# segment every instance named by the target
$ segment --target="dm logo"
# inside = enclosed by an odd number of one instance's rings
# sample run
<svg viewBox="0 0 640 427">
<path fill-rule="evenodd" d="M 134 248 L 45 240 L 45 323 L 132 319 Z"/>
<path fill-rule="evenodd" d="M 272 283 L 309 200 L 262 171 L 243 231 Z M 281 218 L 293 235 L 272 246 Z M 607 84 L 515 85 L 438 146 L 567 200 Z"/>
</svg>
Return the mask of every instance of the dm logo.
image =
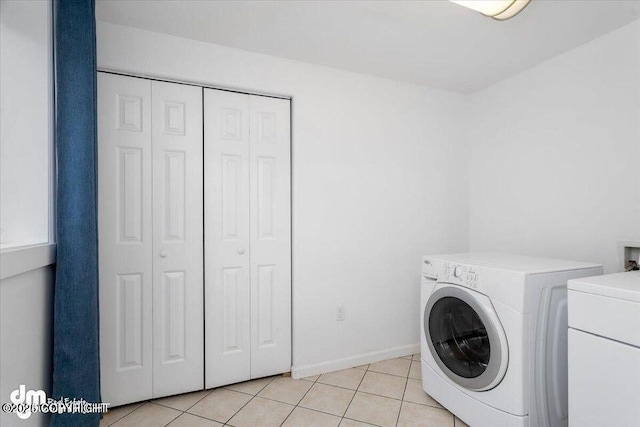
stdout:
<svg viewBox="0 0 640 427">
<path fill-rule="evenodd" d="M 10 393 L 10 401 L 18 407 L 16 414 L 19 418 L 24 420 L 29 418 L 32 414 L 32 410 L 35 406 L 47 403 L 47 394 L 42 390 L 26 390 L 26 385 L 20 385 L 19 388 Z"/>
</svg>

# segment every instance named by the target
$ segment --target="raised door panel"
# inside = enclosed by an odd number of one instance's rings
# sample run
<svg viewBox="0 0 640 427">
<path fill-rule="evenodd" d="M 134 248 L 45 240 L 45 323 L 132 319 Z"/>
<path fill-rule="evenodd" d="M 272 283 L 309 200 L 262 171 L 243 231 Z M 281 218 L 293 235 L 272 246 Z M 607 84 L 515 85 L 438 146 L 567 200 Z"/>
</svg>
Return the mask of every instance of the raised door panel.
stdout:
<svg viewBox="0 0 640 427">
<path fill-rule="evenodd" d="M 204 385 L 203 263 L 203 160 L 202 105 L 202 88 L 186 85 L 154 81 L 152 85 L 153 190 L 153 265 L 154 369 L 154 398 L 202 389 Z"/>
<path fill-rule="evenodd" d="M 118 207 L 117 219 L 118 225 L 118 242 L 122 244 L 131 243 L 142 243 L 143 217 L 143 200 L 142 189 L 143 179 L 142 175 L 143 171 L 143 150 L 140 148 L 124 147 L 117 147 L 116 169 L 118 190 L 118 198 L 115 202 Z"/>
<path fill-rule="evenodd" d="M 103 400 L 115 405 L 148 399 L 153 396 L 152 333 L 152 217 L 151 84 L 148 80 L 98 73 L 98 221 L 99 243 L 101 387 Z"/>
<path fill-rule="evenodd" d="M 117 296 L 117 338 L 116 345 L 118 352 L 117 368 L 121 370 L 132 369 L 137 369 L 143 366 L 143 352 L 144 354 L 142 335 L 143 335 L 142 324 L 143 312 L 142 295 L 143 275 L 138 273 L 133 274 L 124 274 L 118 275 Z"/>
<path fill-rule="evenodd" d="M 205 383 L 207 388 L 243 381 L 250 378 L 250 322 L 249 183 L 249 95 L 217 90 L 204 89 L 205 161 L 205 331 L 206 374 Z"/>
<path fill-rule="evenodd" d="M 251 252 L 251 334 L 252 338 L 251 377 L 255 378 L 291 371 L 291 247 L 290 158 L 290 100 L 256 96 L 250 96 L 251 121 L 250 134 L 250 170 Z"/>
</svg>

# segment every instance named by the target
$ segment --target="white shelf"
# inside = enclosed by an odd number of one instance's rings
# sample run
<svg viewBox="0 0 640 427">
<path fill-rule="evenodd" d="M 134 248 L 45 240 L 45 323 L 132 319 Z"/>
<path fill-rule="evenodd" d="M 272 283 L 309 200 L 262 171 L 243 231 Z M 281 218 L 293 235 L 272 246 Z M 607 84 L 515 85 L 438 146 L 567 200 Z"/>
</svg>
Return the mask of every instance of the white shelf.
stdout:
<svg viewBox="0 0 640 427">
<path fill-rule="evenodd" d="M 56 243 L 47 243 L 36 245 L 7 248 L 3 248 L 0 252 L 0 280 L 53 264 L 56 259 Z"/>
</svg>

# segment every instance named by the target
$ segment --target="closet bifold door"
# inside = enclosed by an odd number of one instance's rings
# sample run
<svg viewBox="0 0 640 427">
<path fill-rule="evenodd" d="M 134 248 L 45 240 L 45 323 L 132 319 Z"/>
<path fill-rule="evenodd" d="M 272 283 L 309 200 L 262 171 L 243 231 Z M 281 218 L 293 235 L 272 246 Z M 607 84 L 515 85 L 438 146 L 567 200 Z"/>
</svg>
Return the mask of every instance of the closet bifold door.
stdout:
<svg viewBox="0 0 640 427">
<path fill-rule="evenodd" d="M 98 72 L 98 216 L 99 237 L 101 389 L 103 400 L 114 406 L 203 388 L 204 367 L 203 292 L 203 182 L 202 88 Z"/>
<path fill-rule="evenodd" d="M 249 95 L 204 88 L 204 112 L 205 196 L 205 318 L 206 389 L 250 379 L 250 333 L 249 180 Z"/>
<path fill-rule="evenodd" d="M 113 406 L 153 398 L 153 334 L 152 311 L 153 269 L 152 202 L 151 81 L 107 74 L 98 73 L 98 210 L 101 386 L 103 400 Z"/>
<path fill-rule="evenodd" d="M 250 95 L 250 205 L 251 313 L 251 379 L 291 371 L 291 260 L 290 133 L 290 100 Z"/>
<path fill-rule="evenodd" d="M 153 209 L 153 383 L 153 396 L 158 397 L 202 389 L 204 381 L 203 264 L 203 146 L 202 111 L 202 88 L 188 85 L 152 81 Z"/>
<path fill-rule="evenodd" d="M 291 277 L 290 122 L 289 101 L 280 99 L 209 89 L 205 89 L 205 108 L 205 309 L 206 387 L 208 388 L 291 371 Z"/>
</svg>

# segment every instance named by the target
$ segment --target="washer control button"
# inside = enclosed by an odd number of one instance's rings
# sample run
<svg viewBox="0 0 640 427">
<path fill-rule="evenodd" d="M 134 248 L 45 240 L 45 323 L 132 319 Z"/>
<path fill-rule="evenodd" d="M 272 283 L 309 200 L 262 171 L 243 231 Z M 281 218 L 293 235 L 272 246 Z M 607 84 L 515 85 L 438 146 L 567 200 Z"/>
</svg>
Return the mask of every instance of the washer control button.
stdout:
<svg viewBox="0 0 640 427">
<path fill-rule="evenodd" d="M 460 266 L 456 266 L 454 269 L 453 273 L 454 277 L 456 277 L 458 278 L 462 276 L 462 267 Z"/>
<path fill-rule="evenodd" d="M 466 279 L 466 281 L 467 285 L 473 288 L 478 288 L 479 276 L 478 271 L 473 268 L 469 268 L 467 272 Z"/>
</svg>

